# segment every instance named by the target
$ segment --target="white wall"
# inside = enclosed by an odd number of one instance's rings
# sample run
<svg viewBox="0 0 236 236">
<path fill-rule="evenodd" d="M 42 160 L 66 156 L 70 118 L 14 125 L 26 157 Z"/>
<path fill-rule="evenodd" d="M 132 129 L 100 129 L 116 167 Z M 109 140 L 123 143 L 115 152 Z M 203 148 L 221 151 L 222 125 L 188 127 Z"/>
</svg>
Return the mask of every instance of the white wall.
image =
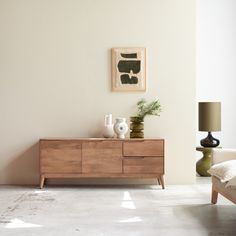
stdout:
<svg viewBox="0 0 236 236">
<path fill-rule="evenodd" d="M 45 137 L 92 137 L 100 135 L 100 130 L 104 115 L 111 112 L 114 117 L 121 116 L 128 118 L 133 113 L 136 102 L 143 97 L 150 99 L 159 98 L 164 110 L 160 117 L 150 117 L 145 120 L 145 137 L 162 137 L 166 139 L 166 183 L 193 183 L 195 179 L 195 98 L 195 9 L 194 0 L 148 0 L 98 0 L 62 1 L 54 0 L 44 0 L 40 1 L 32 0 L 0 0 L 0 110 L 0 183 L 7 184 L 34 184 L 38 182 L 38 139 Z M 147 48 L 147 93 L 125 93 L 111 92 L 110 48 L 123 46 L 142 46 Z"/>
<path fill-rule="evenodd" d="M 197 55 L 197 77 L 196 81 L 197 101 L 222 101 L 222 132 L 213 133 L 213 136 L 220 139 L 222 147 L 236 148 L 236 141 L 235 137 L 236 131 L 236 114 L 235 110 L 236 104 L 236 97 L 235 93 L 236 83 L 236 0 L 197 0 L 197 21 L 197 35 L 196 33 L 197 43 L 196 49 Z M 198 132 L 197 140 L 198 146 L 200 139 L 207 135 L 206 133 Z"/>
</svg>

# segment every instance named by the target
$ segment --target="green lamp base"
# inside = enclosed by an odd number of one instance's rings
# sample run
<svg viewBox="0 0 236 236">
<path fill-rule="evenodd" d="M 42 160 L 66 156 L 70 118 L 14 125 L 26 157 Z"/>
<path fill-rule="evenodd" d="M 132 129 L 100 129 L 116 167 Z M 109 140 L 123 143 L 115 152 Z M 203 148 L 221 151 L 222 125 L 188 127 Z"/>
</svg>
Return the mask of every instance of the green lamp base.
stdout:
<svg viewBox="0 0 236 236">
<path fill-rule="evenodd" d="M 197 147 L 196 150 L 201 151 L 203 153 L 203 157 L 199 160 L 198 161 L 196 164 L 196 170 L 199 175 L 202 176 L 206 177 L 211 176 L 207 171 L 210 169 L 211 165 L 211 158 L 212 148 L 201 147 Z"/>
</svg>

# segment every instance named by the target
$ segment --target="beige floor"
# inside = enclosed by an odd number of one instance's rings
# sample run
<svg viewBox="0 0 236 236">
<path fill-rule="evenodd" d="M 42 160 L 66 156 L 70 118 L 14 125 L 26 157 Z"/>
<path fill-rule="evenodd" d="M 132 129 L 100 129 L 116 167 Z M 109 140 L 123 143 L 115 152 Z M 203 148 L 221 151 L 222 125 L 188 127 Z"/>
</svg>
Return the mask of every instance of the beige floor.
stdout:
<svg viewBox="0 0 236 236">
<path fill-rule="evenodd" d="M 158 186 L 79 186 L 69 187 L 47 187 L 42 190 L 32 187 L 26 187 L 0 186 L 0 235 L 29 236 L 40 235 L 71 236 L 75 235 L 82 236 L 150 236 L 169 235 L 174 236 L 183 235 L 198 236 L 206 235 L 215 236 L 236 235 L 236 210 L 235 205 L 220 197 L 218 205 L 210 205 L 210 190 L 211 188 L 209 178 L 199 178 L 196 185 L 182 186 L 167 186 L 165 190 L 161 190 Z"/>
</svg>

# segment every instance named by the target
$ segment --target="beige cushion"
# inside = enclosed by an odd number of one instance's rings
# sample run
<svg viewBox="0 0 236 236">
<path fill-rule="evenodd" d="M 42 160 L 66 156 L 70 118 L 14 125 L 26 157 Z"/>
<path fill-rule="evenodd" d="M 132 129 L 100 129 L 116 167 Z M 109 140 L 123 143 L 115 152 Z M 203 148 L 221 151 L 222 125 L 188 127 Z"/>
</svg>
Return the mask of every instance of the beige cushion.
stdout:
<svg viewBox="0 0 236 236">
<path fill-rule="evenodd" d="M 211 175 L 215 176 L 221 180 L 221 182 L 226 182 L 235 177 L 236 177 L 236 160 L 228 160 L 230 161 L 226 161 L 213 165 L 208 171 Z"/>
</svg>

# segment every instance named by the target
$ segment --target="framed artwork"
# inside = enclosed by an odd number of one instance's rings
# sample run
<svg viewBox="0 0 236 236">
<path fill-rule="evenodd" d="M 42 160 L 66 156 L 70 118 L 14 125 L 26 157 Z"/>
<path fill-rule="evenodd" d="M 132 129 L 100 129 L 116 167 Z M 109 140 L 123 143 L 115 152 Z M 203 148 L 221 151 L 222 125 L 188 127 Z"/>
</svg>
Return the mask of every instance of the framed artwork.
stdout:
<svg viewBox="0 0 236 236">
<path fill-rule="evenodd" d="M 112 48 L 112 91 L 146 91 L 146 48 Z"/>
</svg>

